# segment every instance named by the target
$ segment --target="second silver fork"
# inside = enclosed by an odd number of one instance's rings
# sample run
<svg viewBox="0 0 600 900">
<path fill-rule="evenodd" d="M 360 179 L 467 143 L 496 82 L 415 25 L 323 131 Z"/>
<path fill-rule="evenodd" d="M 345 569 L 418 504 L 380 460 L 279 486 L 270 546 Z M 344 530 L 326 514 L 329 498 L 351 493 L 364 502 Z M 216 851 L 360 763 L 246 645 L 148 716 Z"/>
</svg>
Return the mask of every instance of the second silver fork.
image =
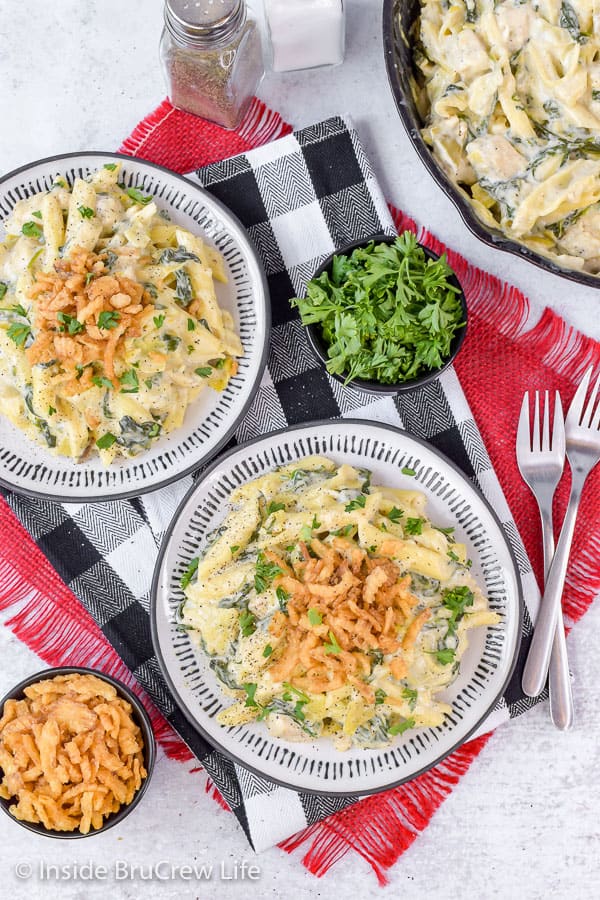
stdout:
<svg viewBox="0 0 600 900">
<path fill-rule="evenodd" d="M 517 461 L 523 478 L 530 488 L 538 504 L 542 525 L 544 568 L 544 579 L 546 579 L 554 554 L 555 546 L 553 529 L 552 500 L 564 468 L 565 458 L 565 432 L 562 405 L 557 391 L 555 396 L 553 428 L 550 436 L 550 408 L 548 391 L 545 392 L 543 417 L 540 425 L 540 412 L 539 391 L 535 395 L 533 430 L 530 428 L 529 393 L 525 394 L 521 410 L 517 434 Z M 549 672 L 550 702 L 551 717 L 557 728 L 567 731 L 573 724 L 573 703 L 563 621 L 561 615 L 557 623 L 553 641 Z"/>
</svg>

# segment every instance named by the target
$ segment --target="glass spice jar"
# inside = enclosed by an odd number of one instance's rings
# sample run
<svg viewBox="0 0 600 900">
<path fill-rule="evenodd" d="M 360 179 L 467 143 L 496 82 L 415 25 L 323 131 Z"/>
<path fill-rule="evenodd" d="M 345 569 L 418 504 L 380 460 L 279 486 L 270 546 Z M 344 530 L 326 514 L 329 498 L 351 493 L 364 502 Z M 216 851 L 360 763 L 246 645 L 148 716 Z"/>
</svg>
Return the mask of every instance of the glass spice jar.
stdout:
<svg viewBox="0 0 600 900">
<path fill-rule="evenodd" d="M 176 107 L 212 121 L 229 129 L 235 129 L 240 123 L 264 74 L 264 68 L 260 35 L 256 22 L 248 15 L 246 0 L 166 0 L 164 12 L 165 25 L 161 39 L 160 52 L 171 102 Z"/>
</svg>

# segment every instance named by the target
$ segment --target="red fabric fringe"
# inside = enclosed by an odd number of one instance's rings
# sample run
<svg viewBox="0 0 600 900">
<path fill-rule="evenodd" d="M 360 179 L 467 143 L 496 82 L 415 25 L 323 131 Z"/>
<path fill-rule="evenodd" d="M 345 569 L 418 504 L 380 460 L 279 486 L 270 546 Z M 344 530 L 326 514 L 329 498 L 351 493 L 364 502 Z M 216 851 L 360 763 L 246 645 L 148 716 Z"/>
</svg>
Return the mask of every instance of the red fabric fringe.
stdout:
<svg viewBox="0 0 600 900">
<path fill-rule="evenodd" d="M 446 253 L 465 290 L 469 308 L 469 332 L 455 367 L 536 570 L 540 576 L 542 565 L 536 503 L 518 474 L 514 454 L 516 426 L 522 394 L 525 389 L 559 388 L 566 407 L 579 379 L 589 363 L 600 363 L 600 345 L 571 328 L 548 309 L 533 330 L 525 331 L 530 306 L 521 291 L 474 267 L 452 250 Z M 4 501 L 0 501 L 0 609 L 16 608 L 6 625 L 49 665 L 72 664 L 92 665 L 117 676 L 135 688 L 149 710 L 158 738 L 170 757 L 190 761 L 191 752 L 154 708 L 96 625 L 42 554 Z M 380 884 L 386 884 L 385 872 L 413 842 L 487 742 L 489 734 L 464 745 L 434 769 L 398 788 L 367 798 L 286 840 L 280 846 L 289 853 L 304 848 L 303 865 L 320 877 L 352 849 L 372 865 Z M 289 133 L 291 127 L 256 99 L 238 135 L 177 110 L 166 100 L 139 125 L 121 147 L 122 152 L 141 157 L 183 173 Z M 580 617 L 600 589 L 600 530 L 593 525 L 600 502 L 600 471 L 587 484 L 579 519 L 588 526 L 577 529 L 566 591 L 566 608 L 573 621 Z M 392 209 L 397 229 L 411 228 L 433 250 L 445 252 L 443 244 L 398 210 Z M 566 477 L 559 489 L 556 507 L 558 523 L 564 511 L 569 485 Z M 214 785 L 207 780 L 206 791 L 224 808 L 229 808 Z"/>
<path fill-rule="evenodd" d="M 243 152 L 290 133 L 292 128 L 279 114 L 269 109 L 262 101 L 254 98 L 250 108 L 237 132 L 230 131 L 176 108 L 166 99 L 137 126 L 120 148 L 119 152 L 144 159 L 183 174 L 209 164 Z"/>
</svg>

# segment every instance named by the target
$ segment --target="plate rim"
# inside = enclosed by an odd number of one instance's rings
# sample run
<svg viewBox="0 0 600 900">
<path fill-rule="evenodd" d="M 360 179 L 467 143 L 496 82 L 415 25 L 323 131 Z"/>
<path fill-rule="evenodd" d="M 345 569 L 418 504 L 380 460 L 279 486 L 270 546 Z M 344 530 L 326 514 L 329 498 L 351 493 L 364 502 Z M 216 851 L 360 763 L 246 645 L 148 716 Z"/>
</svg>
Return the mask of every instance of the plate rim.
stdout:
<svg viewBox="0 0 600 900">
<path fill-rule="evenodd" d="M 164 534 L 154 569 L 150 593 L 150 619 L 152 643 L 161 672 L 178 709 L 212 749 L 221 753 L 232 762 L 268 781 L 302 794 L 356 798 L 364 797 L 384 792 L 413 780 L 438 765 L 469 740 L 491 713 L 503 695 L 512 678 L 519 658 L 522 642 L 525 604 L 522 582 L 515 553 L 505 533 L 498 515 L 482 492 L 454 462 L 424 439 L 414 435 L 404 429 L 387 423 L 354 418 L 342 418 L 329 420 L 313 420 L 266 433 L 234 446 L 209 464 L 198 479 L 188 490 L 180 502 Z M 379 787 L 353 790 L 335 791 L 331 787 L 317 788 L 298 787 L 293 782 L 267 775 L 256 766 L 251 765 L 215 740 L 193 716 L 180 696 L 164 660 L 159 641 L 157 619 L 159 578 L 163 560 L 169 543 L 182 511 L 192 496 L 216 468 L 236 453 L 265 440 L 303 429 L 331 425 L 336 422 L 363 427 L 369 425 L 406 437 L 425 447 L 457 473 L 475 492 L 500 530 L 512 564 L 516 587 L 516 607 L 517 613 L 515 646 L 509 668 L 500 688 L 486 707 L 485 711 L 463 737 L 431 762 L 409 775 L 389 782 Z"/>
<path fill-rule="evenodd" d="M 256 373 L 247 398 L 238 416 L 211 450 L 202 460 L 197 461 L 152 485 L 136 487 L 107 494 L 91 495 L 83 493 L 76 497 L 65 497 L 57 493 L 38 491 L 16 485 L 0 473 L 0 487 L 23 496 L 67 504 L 108 502 L 134 498 L 166 487 L 186 477 L 200 467 L 211 462 L 229 440 L 245 416 L 256 396 L 265 371 L 268 358 L 272 326 L 272 316 L 270 291 L 264 265 L 249 236 L 248 231 L 239 218 L 222 201 L 215 197 L 202 186 L 193 182 L 186 177 L 164 166 L 133 156 L 118 152 L 84 150 L 41 158 L 19 167 L 0 177 L 0 190 L 9 179 L 26 172 L 37 166 L 60 160 L 71 160 L 94 156 L 116 158 L 155 169 L 181 181 L 190 188 L 209 198 L 212 203 L 244 233 L 257 268 L 265 299 L 265 339 Z"/>
</svg>

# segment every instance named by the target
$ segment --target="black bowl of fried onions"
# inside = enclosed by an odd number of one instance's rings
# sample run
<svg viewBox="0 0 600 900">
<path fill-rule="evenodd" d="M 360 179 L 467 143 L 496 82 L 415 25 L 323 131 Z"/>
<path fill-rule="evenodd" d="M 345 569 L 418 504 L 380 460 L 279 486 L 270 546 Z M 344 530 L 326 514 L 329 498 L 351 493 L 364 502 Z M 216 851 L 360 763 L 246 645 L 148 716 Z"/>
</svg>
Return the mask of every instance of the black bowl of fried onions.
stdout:
<svg viewBox="0 0 600 900">
<path fill-rule="evenodd" d="M 445 256 L 439 256 L 418 242 L 412 232 L 406 231 L 399 236 L 377 235 L 341 249 L 324 261 L 308 284 L 305 298 L 294 298 L 290 303 L 298 308 L 311 348 L 332 377 L 343 384 L 377 394 L 393 394 L 415 389 L 432 381 L 451 365 L 460 349 L 466 333 L 467 309 L 464 293 Z"/>
</svg>

